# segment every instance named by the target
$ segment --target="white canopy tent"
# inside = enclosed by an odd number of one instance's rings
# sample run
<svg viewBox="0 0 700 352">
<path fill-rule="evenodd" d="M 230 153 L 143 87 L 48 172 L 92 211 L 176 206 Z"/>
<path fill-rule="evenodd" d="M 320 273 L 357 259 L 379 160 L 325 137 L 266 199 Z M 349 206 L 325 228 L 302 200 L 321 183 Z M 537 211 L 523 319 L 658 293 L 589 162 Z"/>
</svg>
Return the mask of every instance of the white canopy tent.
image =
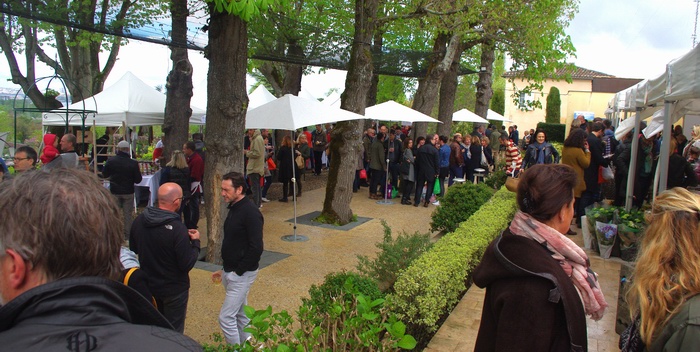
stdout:
<svg viewBox="0 0 700 352">
<path fill-rule="evenodd" d="M 366 108 L 365 113 L 365 117 L 374 120 L 411 122 L 409 123 L 422 122 L 442 123 L 442 122 L 418 111 L 404 105 L 398 103 L 390 99 L 389 101 Z"/>
<path fill-rule="evenodd" d="M 249 111 L 246 115 L 246 129 L 279 129 L 292 131 L 292 139 L 295 130 L 303 127 L 320 124 L 351 120 L 364 119 L 364 116 L 345 110 L 334 108 L 324 104 L 314 99 L 308 99 L 289 94 L 262 105 Z M 307 240 L 305 236 L 297 236 L 297 205 L 295 168 L 293 167 L 293 177 L 292 184 L 293 190 L 294 217 L 293 236 L 283 236 L 284 240 L 296 242 Z M 292 152 L 292 158 L 296 157 Z"/>
<path fill-rule="evenodd" d="M 615 101 L 619 103 L 623 94 L 625 105 L 617 111 L 635 111 L 634 122 L 634 130 L 638 132 L 641 119 L 653 116 L 649 126 L 648 135 L 659 132 L 659 122 L 663 121 L 663 140 L 660 153 L 661 157 L 657 169 L 658 191 L 665 191 L 668 177 L 668 158 L 670 150 L 671 131 L 673 123 L 686 114 L 695 114 L 700 113 L 700 47 L 696 47 L 683 56 L 667 64 L 665 73 L 655 78 L 643 81 L 634 87 L 618 93 Z M 634 132 L 633 137 L 630 170 L 636 170 L 636 156 L 638 152 L 638 133 Z M 632 191 L 634 180 L 634 172 L 629 173 L 626 203 L 627 208 L 631 207 Z M 653 194 L 657 191 L 655 186 Z"/>
<path fill-rule="evenodd" d="M 322 102 L 324 104 L 332 107 L 339 108 L 340 108 L 341 102 L 341 98 L 340 94 L 334 91 L 325 98 Z"/>
<path fill-rule="evenodd" d="M 485 119 L 466 109 L 461 109 L 453 114 L 452 119 L 453 122 L 467 122 L 484 123 L 488 124 L 488 120 Z"/>
<path fill-rule="evenodd" d="M 490 120 L 508 122 L 512 122 L 512 120 L 506 118 L 502 115 L 488 108 L 486 120 Z"/>
<path fill-rule="evenodd" d="M 94 110 L 98 113 L 86 116 L 85 126 L 120 126 L 124 123 L 128 126 L 139 126 L 158 125 L 163 123 L 166 101 L 166 95 L 149 86 L 130 72 L 127 72 L 119 81 L 97 94 L 82 101 L 71 104 L 67 109 L 72 110 Z M 68 114 L 61 110 L 55 110 L 42 114 L 42 125 L 47 126 L 78 126 L 83 125 L 82 114 L 78 113 Z M 189 124 L 203 124 L 204 110 L 192 105 L 193 112 Z"/>
</svg>

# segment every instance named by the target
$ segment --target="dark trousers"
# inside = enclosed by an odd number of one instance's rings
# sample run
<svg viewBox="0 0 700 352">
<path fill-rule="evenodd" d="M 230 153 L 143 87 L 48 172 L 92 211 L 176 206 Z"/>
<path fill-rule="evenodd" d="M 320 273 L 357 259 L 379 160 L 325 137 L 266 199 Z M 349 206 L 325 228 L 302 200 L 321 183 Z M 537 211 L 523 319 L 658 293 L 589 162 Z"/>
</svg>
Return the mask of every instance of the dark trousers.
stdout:
<svg viewBox="0 0 700 352">
<path fill-rule="evenodd" d="M 187 308 L 189 293 L 187 289 L 184 292 L 169 296 L 154 296 L 157 304 L 158 311 L 172 324 L 177 332 L 184 333 L 185 320 Z"/>
<path fill-rule="evenodd" d="M 390 163 L 389 166 L 389 170 L 390 184 L 394 187 L 398 189 L 399 185 L 398 186 L 398 182 L 400 171 L 400 164 L 398 163 Z"/>
<path fill-rule="evenodd" d="M 462 178 L 464 174 L 463 166 L 450 166 L 450 176 L 448 182 L 448 184 L 450 187 L 453 183 L 454 178 Z"/>
<path fill-rule="evenodd" d="M 199 206 L 200 202 L 201 193 L 195 191 L 190 197 L 187 204 L 184 209 L 183 213 L 185 224 L 188 229 L 197 229 L 200 216 Z"/>
<path fill-rule="evenodd" d="M 264 179 L 264 185 L 261 192 L 263 198 L 265 198 L 267 197 L 267 193 L 273 181 L 273 177 L 271 176 L 266 176 Z"/>
<path fill-rule="evenodd" d="M 290 187 L 289 186 L 291 182 L 291 180 L 287 180 L 289 181 L 282 181 L 282 186 L 283 194 L 282 199 L 286 201 L 287 199 L 288 201 L 288 196 L 290 191 Z"/>
<path fill-rule="evenodd" d="M 377 185 L 381 186 L 380 194 L 384 195 L 386 190 L 386 171 L 373 169 L 372 172 L 369 193 L 372 194 L 377 194 Z"/>
<path fill-rule="evenodd" d="M 407 179 L 402 179 L 402 202 L 410 202 L 410 198 L 412 191 L 413 193 L 414 182 L 410 181 Z"/>
<path fill-rule="evenodd" d="M 425 198 L 425 203 L 429 202 L 433 194 L 433 190 L 436 179 L 434 176 L 427 178 L 424 175 L 420 174 L 417 177 L 416 188 L 415 193 L 414 204 L 419 204 L 421 199 L 421 195 L 423 186 L 427 183 L 427 186 Z"/>
<path fill-rule="evenodd" d="M 360 170 L 356 170 L 354 179 L 353 184 L 353 192 L 358 192 L 360 187 Z"/>
<path fill-rule="evenodd" d="M 322 164 L 322 159 L 323 151 L 318 151 L 314 150 L 313 152 L 314 162 L 314 172 L 317 176 L 321 174 Z"/>
</svg>

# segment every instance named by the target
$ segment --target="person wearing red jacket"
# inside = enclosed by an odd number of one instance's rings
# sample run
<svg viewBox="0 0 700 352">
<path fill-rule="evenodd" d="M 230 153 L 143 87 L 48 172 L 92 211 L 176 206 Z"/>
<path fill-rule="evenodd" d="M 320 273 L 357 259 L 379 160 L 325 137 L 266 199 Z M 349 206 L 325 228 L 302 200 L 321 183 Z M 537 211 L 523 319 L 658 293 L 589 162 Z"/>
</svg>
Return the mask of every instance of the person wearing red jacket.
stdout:
<svg viewBox="0 0 700 352">
<path fill-rule="evenodd" d="M 48 133 L 43 136 L 44 149 L 40 157 L 43 165 L 45 165 L 54 160 L 60 153 L 58 149 L 58 144 L 59 140 L 55 134 Z"/>
</svg>

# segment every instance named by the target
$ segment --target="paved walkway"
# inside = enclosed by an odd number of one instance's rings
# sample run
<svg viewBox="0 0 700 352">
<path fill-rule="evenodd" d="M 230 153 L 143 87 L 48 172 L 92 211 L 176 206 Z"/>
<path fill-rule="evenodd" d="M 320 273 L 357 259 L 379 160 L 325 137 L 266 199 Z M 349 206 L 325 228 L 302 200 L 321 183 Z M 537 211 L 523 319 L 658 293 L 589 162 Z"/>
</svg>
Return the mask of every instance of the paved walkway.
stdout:
<svg viewBox="0 0 700 352">
<path fill-rule="evenodd" d="M 433 338 L 425 350 L 426 352 L 473 351 L 479 327 L 485 291 L 473 285 L 468 291 Z M 589 318 L 587 319 L 589 351 L 619 351 L 618 344 L 619 335 L 615 332 L 616 315 L 619 284 L 620 260 L 616 258 L 606 260 L 589 250 L 585 250 L 589 256 L 593 270 L 598 273 L 601 286 L 609 306 L 603 318 L 597 322 Z M 583 248 L 581 230 L 577 229 L 578 235 L 571 238 Z"/>
<path fill-rule="evenodd" d="M 280 237 L 294 233 L 291 220 L 294 214 L 293 203 L 267 202 L 262 209 L 265 218 L 264 238 L 266 250 L 282 254 L 276 262 L 261 269 L 249 295 L 249 304 L 257 309 L 263 309 L 270 305 L 274 311 L 286 310 L 294 315 L 301 303 L 301 297 L 307 297 L 310 285 L 322 283 L 327 274 L 343 270 L 355 270 L 358 255 L 374 256 L 377 251 L 375 244 L 383 239 L 382 219 L 386 221 L 396 236 L 401 231 L 412 232 L 429 232 L 430 216 L 435 207 L 424 208 L 402 205 L 397 201 L 390 205 L 377 204 L 375 200 L 368 199 L 365 187 L 353 197 L 351 207 L 357 216 L 371 218 L 369 221 L 346 231 L 335 230 L 299 224 L 296 232 L 309 238 L 306 242 L 285 242 Z M 190 297 L 185 333 L 201 342 L 212 342 L 211 335 L 220 331 L 218 324 L 218 315 L 224 296 L 223 286 L 213 284 L 210 279 L 210 272 L 204 269 L 193 269 L 190 273 L 191 282 Z M 484 292 L 475 287 L 470 289 L 431 342 L 426 351 L 472 351 L 478 329 Z M 604 291 L 610 307 L 604 318 L 599 322 L 588 321 L 589 351 L 607 351 L 616 350 L 617 336 L 614 331 L 619 264 L 614 260 L 603 260 L 594 254 L 590 254 L 593 268 L 599 273 Z M 304 192 L 296 207 L 298 216 L 321 210 L 325 188 Z M 581 244 L 581 236 L 577 235 L 573 239 Z M 206 229 L 203 219 L 200 223 L 200 229 Z"/>
</svg>

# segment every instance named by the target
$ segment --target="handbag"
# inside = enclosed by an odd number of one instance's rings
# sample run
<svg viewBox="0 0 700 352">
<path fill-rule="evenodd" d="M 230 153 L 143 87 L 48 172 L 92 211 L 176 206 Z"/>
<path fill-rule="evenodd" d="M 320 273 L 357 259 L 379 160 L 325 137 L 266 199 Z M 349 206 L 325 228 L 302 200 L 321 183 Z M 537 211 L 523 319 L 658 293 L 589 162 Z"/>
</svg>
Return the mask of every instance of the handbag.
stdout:
<svg viewBox="0 0 700 352">
<path fill-rule="evenodd" d="M 639 327 L 640 320 L 639 316 L 632 321 L 624 331 L 620 334 L 619 343 L 618 347 L 620 348 L 621 352 L 641 352 L 645 350 L 645 346 L 641 338 Z"/>
<path fill-rule="evenodd" d="M 505 185 L 506 189 L 512 192 L 517 193 L 517 190 L 519 182 L 519 177 L 523 174 L 524 170 L 520 170 L 515 176 L 508 176 L 506 180 Z"/>
<path fill-rule="evenodd" d="M 435 195 L 440 194 L 441 190 L 440 184 L 439 180 L 435 180 L 433 191 L 434 196 Z"/>
<path fill-rule="evenodd" d="M 481 153 L 481 165 L 487 168 L 488 170 L 489 165 L 488 161 L 485 155 L 483 147 L 482 146 Z"/>
<path fill-rule="evenodd" d="M 599 169 L 599 183 L 603 183 L 614 180 L 614 173 L 611 168 L 612 167 L 604 167 L 600 166 Z"/>
<path fill-rule="evenodd" d="M 269 171 L 273 171 L 276 170 L 276 165 L 273 159 L 272 158 L 268 158 L 267 161 L 268 169 Z"/>
<path fill-rule="evenodd" d="M 364 169 L 360 169 L 359 174 L 360 179 L 365 180 L 367 179 L 367 171 Z"/>
<path fill-rule="evenodd" d="M 295 159 L 296 165 L 299 169 L 303 169 L 305 166 L 305 161 L 303 157 L 304 156 L 298 155 Z"/>
</svg>

